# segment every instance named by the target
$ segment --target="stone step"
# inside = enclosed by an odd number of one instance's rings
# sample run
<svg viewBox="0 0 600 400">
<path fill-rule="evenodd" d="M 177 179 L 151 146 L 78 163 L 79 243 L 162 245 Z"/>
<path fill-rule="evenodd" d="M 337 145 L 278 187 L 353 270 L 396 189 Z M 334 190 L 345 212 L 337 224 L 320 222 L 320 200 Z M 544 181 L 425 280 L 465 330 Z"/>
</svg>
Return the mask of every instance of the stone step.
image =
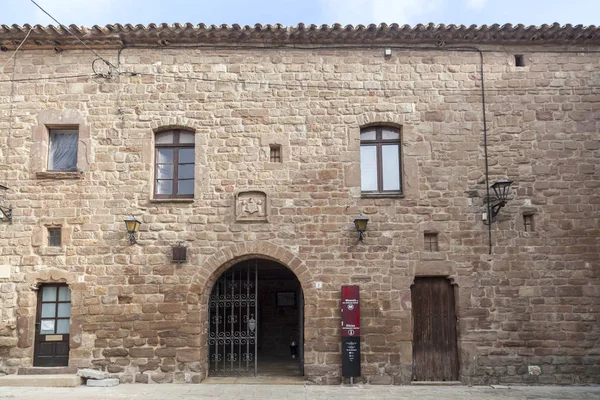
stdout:
<svg viewBox="0 0 600 400">
<path fill-rule="evenodd" d="M 77 367 L 25 367 L 23 368 L 19 368 L 17 374 L 20 375 L 48 375 L 69 374 L 77 374 Z"/>
<path fill-rule="evenodd" d="M 459 381 L 413 381 L 412 380 L 411 385 L 418 386 L 459 386 L 463 385 L 463 383 Z"/>
<path fill-rule="evenodd" d="M 99 380 L 91 379 L 87 379 L 87 381 L 86 385 L 90 387 L 110 387 L 119 385 L 119 379 L 115 378 L 109 378 L 105 379 L 101 379 Z"/>
<path fill-rule="evenodd" d="M 83 384 L 83 378 L 75 375 L 59 374 L 55 375 L 12 375 L 0 376 L 0 387 L 75 387 Z"/>
</svg>

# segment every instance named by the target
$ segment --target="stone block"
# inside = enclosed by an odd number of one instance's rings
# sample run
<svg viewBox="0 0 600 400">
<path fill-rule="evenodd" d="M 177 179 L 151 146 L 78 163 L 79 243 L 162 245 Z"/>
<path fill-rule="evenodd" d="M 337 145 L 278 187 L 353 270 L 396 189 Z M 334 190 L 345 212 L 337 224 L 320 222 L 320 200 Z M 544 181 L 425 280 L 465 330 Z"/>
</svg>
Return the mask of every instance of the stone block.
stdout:
<svg viewBox="0 0 600 400">
<path fill-rule="evenodd" d="M 10 278 L 11 274 L 11 266 L 9 265 L 0 265 L 0 279 L 6 279 Z"/>
<path fill-rule="evenodd" d="M 92 387 L 111 387 L 119 385 L 119 379 L 115 378 L 110 378 L 106 379 L 98 379 L 100 380 L 92 379 L 88 379 L 86 383 L 87 386 Z"/>
<path fill-rule="evenodd" d="M 79 369 L 77 372 L 77 376 L 78 376 L 89 379 L 94 379 L 98 380 L 107 379 L 110 375 L 106 372 L 93 369 Z"/>
</svg>

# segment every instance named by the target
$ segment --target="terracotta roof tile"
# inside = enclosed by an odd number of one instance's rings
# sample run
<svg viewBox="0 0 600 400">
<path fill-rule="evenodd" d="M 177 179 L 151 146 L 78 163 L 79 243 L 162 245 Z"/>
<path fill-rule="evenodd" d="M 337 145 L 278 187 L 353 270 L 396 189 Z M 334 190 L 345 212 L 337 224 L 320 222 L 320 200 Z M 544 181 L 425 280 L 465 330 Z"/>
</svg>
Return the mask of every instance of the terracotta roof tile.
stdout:
<svg viewBox="0 0 600 400">
<path fill-rule="evenodd" d="M 184 24 L 176 23 L 172 25 L 152 23 L 148 25 L 114 24 L 103 26 L 94 25 L 90 28 L 71 25 L 67 28 L 89 45 L 100 47 L 120 47 L 124 45 L 174 45 L 178 44 L 217 45 L 282 45 L 327 44 L 352 45 L 361 44 L 387 44 L 392 45 L 413 44 L 459 45 L 476 44 L 564 44 L 581 45 L 600 44 L 600 28 L 592 26 L 554 24 L 537 26 L 511 25 L 485 25 L 479 26 L 420 24 L 413 26 L 393 24 L 348 25 L 306 25 L 302 23 L 287 27 L 280 24 L 270 25 L 257 24 L 253 26 L 227 25 Z M 26 47 L 61 45 L 65 47 L 78 45 L 74 38 L 62 27 L 34 25 Z M 0 44 L 8 49 L 15 48 L 33 26 L 27 24 L 23 26 L 15 25 L 0 25 Z"/>
</svg>

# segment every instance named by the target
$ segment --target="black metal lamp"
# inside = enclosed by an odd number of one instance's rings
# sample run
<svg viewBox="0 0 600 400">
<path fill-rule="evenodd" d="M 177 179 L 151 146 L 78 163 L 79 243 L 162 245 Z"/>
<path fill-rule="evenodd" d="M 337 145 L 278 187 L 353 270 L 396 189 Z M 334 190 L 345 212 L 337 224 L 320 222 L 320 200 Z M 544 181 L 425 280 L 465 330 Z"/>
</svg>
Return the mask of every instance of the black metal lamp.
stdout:
<svg viewBox="0 0 600 400">
<path fill-rule="evenodd" d="M 505 206 L 508 200 L 509 189 L 513 181 L 506 179 L 498 179 L 491 187 L 495 193 L 495 197 L 491 205 L 491 218 L 493 221 L 501 209 Z"/>
<path fill-rule="evenodd" d="M 128 234 L 129 234 L 129 239 L 130 245 L 137 243 L 137 241 L 135 235 L 138 231 L 141 224 L 140 220 L 139 222 L 133 215 L 130 217 L 126 217 L 124 220 Z"/>
<path fill-rule="evenodd" d="M 355 218 L 354 222 L 356 230 L 359 232 L 359 241 L 363 243 L 364 233 L 366 230 L 369 219 L 361 214 L 359 217 Z"/>
<path fill-rule="evenodd" d="M 12 224 L 12 206 L 10 205 L 8 206 L 0 205 L 0 218 L 6 220 L 11 224 Z M 8 187 L 4 186 L 5 185 L 0 185 L 0 190 L 8 190 Z"/>
</svg>

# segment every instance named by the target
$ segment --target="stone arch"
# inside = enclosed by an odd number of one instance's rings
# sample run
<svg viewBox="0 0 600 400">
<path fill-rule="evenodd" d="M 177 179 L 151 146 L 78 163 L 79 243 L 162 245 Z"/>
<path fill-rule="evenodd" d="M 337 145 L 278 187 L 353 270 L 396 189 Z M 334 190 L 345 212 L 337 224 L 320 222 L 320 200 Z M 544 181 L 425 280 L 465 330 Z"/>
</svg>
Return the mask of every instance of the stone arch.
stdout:
<svg viewBox="0 0 600 400">
<path fill-rule="evenodd" d="M 280 247 L 268 242 L 246 242 L 233 245 L 223 248 L 205 260 L 200 271 L 195 276 L 193 282 L 192 292 L 200 295 L 207 300 L 214 284 L 221 274 L 235 264 L 241 261 L 252 258 L 263 258 L 272 260 L 278 262 L 292 271 L 296 276 L 301 285 L 306 300 L 315 296 L 314 280 L 310 271 L 299 258 L 285 248 Z"/>
<path fill-rule="evenodd" d="M 164 125 L 153 129 L 154 134 L 172 130 L 180 130 L 187 131 L 193 133 L 197 132 L 195 131 L 197 130 L 193 128 L 188 126 L 178 125 Z"/>
<path fill-rule="evenodd" d="M 208 349 L 206 345 L 208 338 L 208 301 L 214 285 L 220 276 L 229 268 L 241 261 L 254 258 L 260 258 L 275 261 L 292 271 L 300 283 L 304 297 L 304 308 L 305 330 L 314 328 L 313 323 L 316 319 L 317 311 L 317 295 L 312 275 L 310 271 L 301 260 L 288 250 L 268 242 L 256 242 L 238 243 L 221 249 L 209 257 L 202 263 L 202 267 L 193 278 L 193 282 L 190 287 L 190 296 L 196 300 L 188 303 L 188 322 L 200 325 L 200 331 L 196 338 L 201 347 L 197 350 L 193 349 L 189 352 L 191 358 L 195 361 L 199 361 L 198 366 L 193 368 L 198 372 L 198 379 L 194 378 L 194 381 L 200 381 L 208 375 Z M 308 344 L 308 337 L 304 343 L 304 353 L 310 353 L 312 344 Z"/>
<path fill-rule="evenodd" d="M 193 127 L 191 122 L 188 118 L 180 117 L 168 117 L 164 116 L 157 119 L 153 120 L 151 124 L 151 128 L 154 133 L 158 133 L 167 130 L 178 129 L 185 130 L 196 133 L 197 129 Z"/>
<path fill-rule="evenodd" d="M 42 283 L 65 283 L 70 286 L 77 282 L 77 274 L 70 272 L 53 268 L 49 269 L 46 269 L 27 274 L 25 277 L 26 281 L 32 285 L 36 288 Z"/>
<path fill-rule="evenodd" d="M 394 112 L 369 112 L 361 114 L 357 117 L 358 127 L 359 129 L 371 126 L 378 125 L 383 125 L 392 126 L 398 128 L 402 128 L 406 124 L 406 120 L 405 115 Z"/>
<path fill-rule="evenodd" d="M 358 152 L 360 147 L 360 133 L 363 128 L 375 126 L 388 126 L 400 129 L 401 135 L 401 140 L 404 141 L 404 135 L 405 117 L 404 115 L 390 112 L 381 113 L 375 112 L 368 112 L 357 116 L 357 120 L 358 124 L 352 127 L 350 131 L 350 139 L 349 148 Z"/>
</svg>

